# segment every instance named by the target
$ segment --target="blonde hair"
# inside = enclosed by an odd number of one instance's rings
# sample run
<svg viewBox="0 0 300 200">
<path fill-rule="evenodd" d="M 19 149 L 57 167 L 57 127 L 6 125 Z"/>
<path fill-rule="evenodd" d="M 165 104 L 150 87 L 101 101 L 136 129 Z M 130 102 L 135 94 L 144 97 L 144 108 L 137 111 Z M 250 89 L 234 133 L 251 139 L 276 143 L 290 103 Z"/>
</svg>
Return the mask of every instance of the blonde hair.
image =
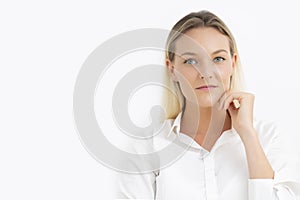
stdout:
<svg viewBox="0 0 300 200">
<path fill-rule="evenodd" d="M 230 78 L 230 89 L 237 90 L 241 90 L 244 88 L 243 75 L 240 61 L 236 43 L 234 38 L 232 34 L 228 28 L 222 20 L 214 14 L 206 10 L 198 12 L 193 12 L 187 15 L 178 21 L 171 30 L 167 39 L 165 51 L 165 60 L 169 59 L 172 63 L 174 61 L 175 53 L 175 44 L 177 39 L 183 34 L 189 30 L 194 28 L 203 27 L 210 27 L 214 28 L 224 35 L 228 38 L 231 57 L 235 54 L 237 55 L 236 63 L 233 74 Z M 178 82 L 174 82 L 170 77 L 169 70 L 165 66 L 165 85 L 176 94 L 171 94 L 171 91 L 165 90 L 163 94 L 162 103 L 165 109 L 166 115 L 166 119 L 174 119 L 185 107 L 185 99 L 181 91 L 180 86 Z"/>
</svg>

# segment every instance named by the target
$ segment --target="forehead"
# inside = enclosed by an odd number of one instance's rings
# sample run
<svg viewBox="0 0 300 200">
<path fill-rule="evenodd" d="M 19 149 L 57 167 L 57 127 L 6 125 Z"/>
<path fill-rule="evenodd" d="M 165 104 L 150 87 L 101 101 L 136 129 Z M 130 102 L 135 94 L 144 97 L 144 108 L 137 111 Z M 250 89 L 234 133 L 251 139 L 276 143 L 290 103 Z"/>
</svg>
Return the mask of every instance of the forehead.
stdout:
<svg viewBox="0 0 300 200">
<path fill-rule="evenodd" d="M 180 37 L 177 41 L 175 45 L 176 52 L 180 55 L 185 52 L 190 51 L 199 53 L 200 52 L 210 54 L 215 51 L 221 49 L 228 50 L 226 51 L 230 52 L 229 43 L 227 36 L 224 35 L 214 28 L 208 27 L 204 27 L 199 28 L 194 28 L 190 30 L 189 30 Z"/>
</svg>

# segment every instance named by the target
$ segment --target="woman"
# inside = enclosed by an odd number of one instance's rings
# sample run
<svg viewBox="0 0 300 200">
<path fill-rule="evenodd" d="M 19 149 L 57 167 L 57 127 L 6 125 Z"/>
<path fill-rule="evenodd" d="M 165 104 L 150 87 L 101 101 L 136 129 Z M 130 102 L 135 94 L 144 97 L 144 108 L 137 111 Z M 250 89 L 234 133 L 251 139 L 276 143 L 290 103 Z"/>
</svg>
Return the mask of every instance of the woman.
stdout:
<svg viewBox="0 0 300 200">
<path fill-rule="evenodd" d="M 242 200 L 246 199 L 267 200 L 287 200 L 296 199 L 296 195 L 299 195 L 299 179 L 294 158 L 287 148 L 282 136 L 271 122 L 253 120 L 254 94 L 243 92 L 241 85 L 242 76 L 237 48 L 234 38 L 224 22 L 211 12 L 205 11 L 191 13 L 177 22 L 170 33 L 166 47 L 166 69 L 169 86 L 176 91 L 179 101 L 171 95 L 166 93 L 164 98 L 167 115 L 167 122 L 171 125 L 167 128 L 168 136 L 178 137 L 183 142 L 191 145 L 184 155 L 173 164 L 163 169 L 151 173 L 139 175 L 125 175 L 118 180 L 119 198 L 174 199 L 207 199 Z"/>
</svg>

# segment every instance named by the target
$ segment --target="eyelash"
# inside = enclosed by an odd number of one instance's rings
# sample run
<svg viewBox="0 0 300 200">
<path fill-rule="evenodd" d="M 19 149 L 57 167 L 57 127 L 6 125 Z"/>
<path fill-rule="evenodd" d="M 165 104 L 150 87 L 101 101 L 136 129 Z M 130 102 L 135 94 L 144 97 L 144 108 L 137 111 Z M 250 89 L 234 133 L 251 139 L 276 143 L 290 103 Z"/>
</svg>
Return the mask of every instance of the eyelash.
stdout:
<svg viewBox="0 0 300 200">
<path fill-rule="evenodd" d="M 213 61 L 216 62 L 222 62 L 226 60 L 225 58 L 219 56 L 219 57 L 214 58 Z M 222 61 L 215 61 L 218 59 L 222 59 Z"/>
<path fill-rule="evenodd" d="M 191 59 L 186 59 L 184 62 L 184 64 L 189 64 L 194 65 L 198 63 L 195 59 L 193 59 L 189 58 Z M 188 63 L 190 61 L 194 61 L 195 63 L 194 64 Z"/>
<path fill-rule="evenodd" d="M 190 59 L 186 59 L 184 62 L 184 64 L 188 64 L 194 65 L 198 63 L 195 59 L 188 58 Z M 225 61 L 226 59 L 222 57 L 218 56 L 220 57 L 215 57 L 213 60 L 213 61 L 218 63 L 221 62 Z M 193 64 L 191 63 L 187 63 L 190 61 L 194 61 L 194 63 Z M 218 60 L 221 59 L 223 60 Z"/>
</svg>

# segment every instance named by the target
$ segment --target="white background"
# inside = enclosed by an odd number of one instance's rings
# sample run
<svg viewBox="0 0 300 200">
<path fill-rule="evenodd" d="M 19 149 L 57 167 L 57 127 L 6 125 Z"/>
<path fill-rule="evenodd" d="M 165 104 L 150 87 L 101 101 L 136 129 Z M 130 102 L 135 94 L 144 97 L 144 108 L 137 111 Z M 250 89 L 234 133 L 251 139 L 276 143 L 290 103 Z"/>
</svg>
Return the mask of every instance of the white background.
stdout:
<svg viewBox="0 0 300 200">
<path fill-rule="evenodd" d="M 231 29 L 236 38 L 240 52 L 248 89 L 256 95 L 255 106 L 255 114 L 257 118 L 275 121 L 284 133 L 289 134 L 297 146 L 299 138 L 298 116 L 300 109 L 300 98 L 298 94 L 300 88 L 299 67 L 299 29 L 297 25 L 300 15 L 296 1 L 248 1 L 241 1 L 188 0 L 175 3 L 177 1 L 140 1 L 136 0 L 115 1 L 0 1 L 0 89 L 1 93 L 0 115 L 1 119 L 0 132 L 0 199 L 111 199 L 112 181 L 113 170 L 104 166 L 91 157 L 82 145 L 76 131 L 73 119 L 72 98 L 75 80 L 81 66 L 89 54 L 104 41 L 122 32 L 140 28 L 160 28 L 169 29 L 182 17 L 190 12 L 205 9 L 212 11 L 223 19 Z"/>
</svg>

